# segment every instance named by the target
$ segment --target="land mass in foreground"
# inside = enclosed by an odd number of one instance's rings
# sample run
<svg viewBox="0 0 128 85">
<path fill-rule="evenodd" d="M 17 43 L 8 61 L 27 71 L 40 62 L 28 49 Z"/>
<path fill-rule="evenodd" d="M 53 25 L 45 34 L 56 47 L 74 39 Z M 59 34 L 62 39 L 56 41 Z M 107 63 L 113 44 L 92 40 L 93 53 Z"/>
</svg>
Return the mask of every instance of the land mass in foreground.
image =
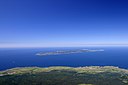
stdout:
<svg viewBox="0 0 128 85">
<path fill-rule="evenodd" d="M 109 66 L 102 67 L 96 66 L 92 66 L 88 67 L 79 67 L 75 68 L 71 67 L 52 67 L 44 68 L 34 67 L 16 68 L 11 69 L 3 71 L 0 71 L 0 85 L 128 85 L 128 70 L 124 69 L 121 69 L 117 67 Z"/>
<path fill-rule="evenodd" d="M 79 50 L 61 50 L 50 52 L 41 52 L 36 54 L 36 55 L 41 56 L 51 55 L 55 55 L 68 54 L 80 53 L 89 52 L 94 52 L 105 51 L 103 49 L 95 50 L 85 49 L 81 49 Z"/>
</svg>

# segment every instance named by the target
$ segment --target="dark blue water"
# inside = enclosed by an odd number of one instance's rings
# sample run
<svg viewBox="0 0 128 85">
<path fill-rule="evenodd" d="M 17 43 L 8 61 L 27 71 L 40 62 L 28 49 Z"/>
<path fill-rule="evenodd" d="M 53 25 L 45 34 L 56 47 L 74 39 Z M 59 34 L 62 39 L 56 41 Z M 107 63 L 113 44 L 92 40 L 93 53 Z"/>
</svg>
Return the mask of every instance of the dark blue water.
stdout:
<svg viewBox="0 0 128 85">
<path fill-rule="evenodd" d="M 74 67 L 85 66 L 117 66 L 123 68 L 128 68 L 128 47 L 88 47 L 86 48 L 93 49 L 103 49 L 106 51 L 100 52 L 91 52 L 75 54 L 62 55 L 46 56 L 37 56 L 35 55 L 36 53 L 44 51 L 44 52 L 51 51 L 59 50 L 76 49 L 82 49 L 80 48 L 8 48 L 0 49 L 0 70 L 3 70 L 16 67 L 20 67 L 37 66 L 41 67 L 58 66 L 70 66 Z"/>
</svg>

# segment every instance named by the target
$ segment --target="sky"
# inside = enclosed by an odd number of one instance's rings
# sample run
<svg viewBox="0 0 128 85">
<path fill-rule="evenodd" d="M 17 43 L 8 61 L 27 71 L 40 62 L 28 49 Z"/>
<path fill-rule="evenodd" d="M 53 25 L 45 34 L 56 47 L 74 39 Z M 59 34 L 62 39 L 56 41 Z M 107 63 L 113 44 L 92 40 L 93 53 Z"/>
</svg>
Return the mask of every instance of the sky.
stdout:
<svg viewBox="0 0 128 85">
<path fill-rule="evenodd" d="M 100 45 L 128 45 L 128 1 L 126 0 L 0 0 L 0 47 L 59 47 L 73 46 Z"/>
</svg>

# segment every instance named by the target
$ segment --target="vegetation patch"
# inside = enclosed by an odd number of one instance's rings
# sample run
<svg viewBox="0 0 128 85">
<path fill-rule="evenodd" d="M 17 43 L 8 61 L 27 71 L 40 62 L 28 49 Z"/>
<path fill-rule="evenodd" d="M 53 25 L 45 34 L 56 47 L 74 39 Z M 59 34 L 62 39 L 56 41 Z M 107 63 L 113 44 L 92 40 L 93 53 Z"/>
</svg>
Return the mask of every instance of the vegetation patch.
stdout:
<svg viewBox="0 0 128 85">
<path fill-rule="evenodd" d="M 15 68 L 3 71 L 0 71 L 0 85 L 128 85 L 128 70 L 124 69 L 121 69 L 117 67 L 108 66 L 102 67 L 96 66 L 93 66 L 89 67 L 79 67 L 75 68 L 71 67 L 51 67 L 47 68 L 31 67 L 19 68 Z"/>
</svg>

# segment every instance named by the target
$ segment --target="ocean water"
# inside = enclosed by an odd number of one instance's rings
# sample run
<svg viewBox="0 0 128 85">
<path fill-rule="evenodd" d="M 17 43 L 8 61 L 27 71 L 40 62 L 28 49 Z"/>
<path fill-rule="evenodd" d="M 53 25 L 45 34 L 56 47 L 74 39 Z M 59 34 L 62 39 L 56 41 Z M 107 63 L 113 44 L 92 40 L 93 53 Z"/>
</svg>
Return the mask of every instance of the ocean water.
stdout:
<svg viewBox="0 0 128 85">
<path fill-rule="evenodd" d="M 73 67 L 90 66 L 117 66 L 121 68 L 128 68 L 128 47 L 83 47 L 86 49 L 104 49 L 104 51 L 102 52 L 89 52 L 73 54 L 57 55 L 51 56 L 53 55 L 47 56 L 39 56 L 35 55 L 36 53 L 41 52 L 46 52 L 60 50 L 69 50 L 80 49 L 84 49 L 82 48 L 77 48 L 71 47 L 73 48 L 0 48 L 0 70 L 3 70 L 18 67 L 25 67 L 36 66 L 41 67 L 58 66 L 69 66 Z"/>
</svg>

